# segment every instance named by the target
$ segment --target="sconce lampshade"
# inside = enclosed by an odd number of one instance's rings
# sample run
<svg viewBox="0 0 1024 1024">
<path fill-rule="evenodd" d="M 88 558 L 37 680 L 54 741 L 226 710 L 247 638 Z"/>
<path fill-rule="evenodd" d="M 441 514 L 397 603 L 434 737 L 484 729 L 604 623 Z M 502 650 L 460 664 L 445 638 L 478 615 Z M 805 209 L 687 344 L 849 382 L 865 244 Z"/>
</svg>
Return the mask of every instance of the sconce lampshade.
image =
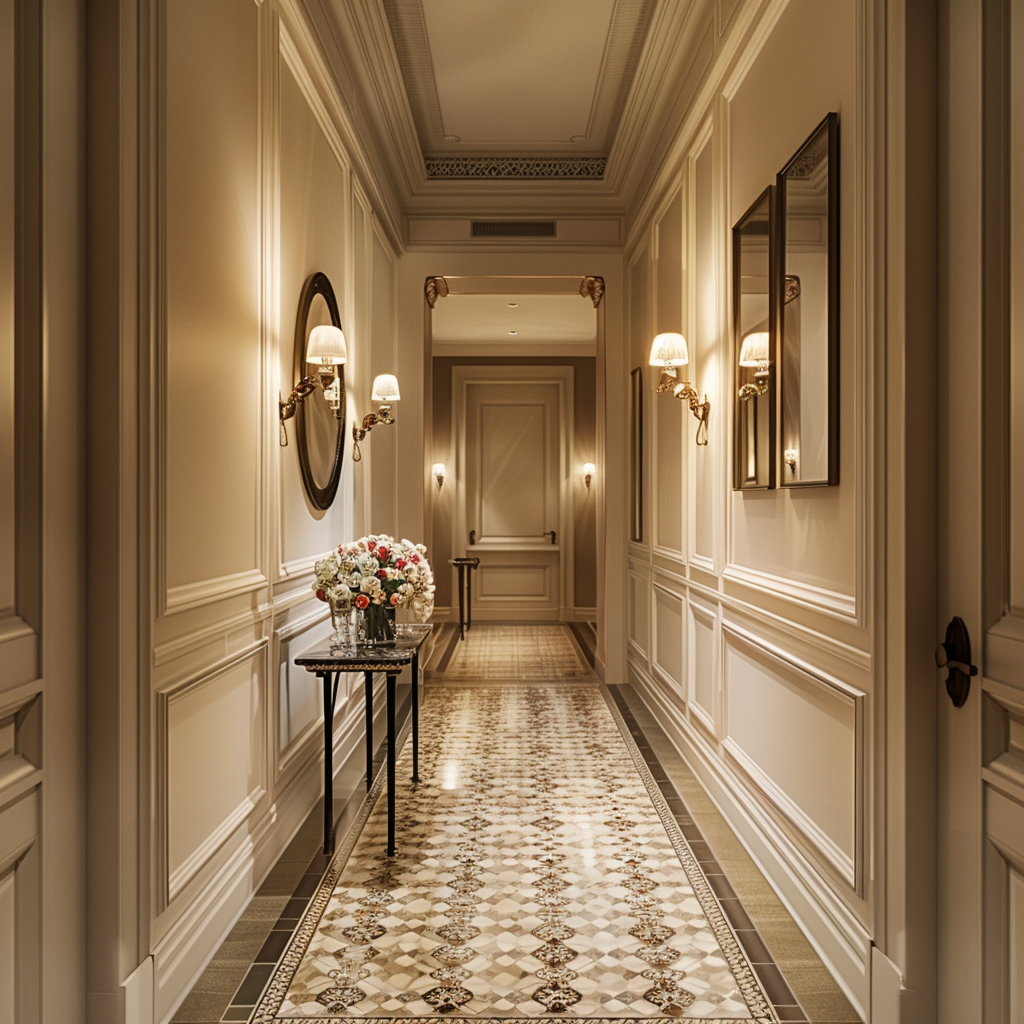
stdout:
<svg viewBox="0 0 1024 1024">
<path fill-rule="evenodd" d="M 583 465 L 582 469 L 584 476 L 593 476 L 596 472 L 596 468 L 595 464 L 587 462 Z"/>
<path fill-rule="evenodd" d="M 347 346 L 344 334 L 340 328 L 330 325 L 322 325 L 314 328 L 310 335 L 307 347 L 306 361 L 312 363 L 319 363 L 326 362 L 338 365 L 345 364 L 347 360 Z"/>
<path fill-rule="evenodd" d="M 686 340 L 683 335 L 679 333 L 670 332 L 658 334 L 653 341 L 649 362 L 650 366 L 665 367 L 674 367 L 688 364 L 688 352 Z"/>
<path fill-rule="evenodd" d="M 746 367 L 756 367 L 769 362 L 769 333 L 762 331 L 752 331 L 743 338 L 739 359 L 739 365 Z"/>
<path fill-rule="evenodd" d="M 392 403 L 400 400 L 400 394 L 398 382 L 396 376 L 391 374 L 382 374 L 375 377 L 372 389 L 372 401 L 380 403 Z"/>
</svg>

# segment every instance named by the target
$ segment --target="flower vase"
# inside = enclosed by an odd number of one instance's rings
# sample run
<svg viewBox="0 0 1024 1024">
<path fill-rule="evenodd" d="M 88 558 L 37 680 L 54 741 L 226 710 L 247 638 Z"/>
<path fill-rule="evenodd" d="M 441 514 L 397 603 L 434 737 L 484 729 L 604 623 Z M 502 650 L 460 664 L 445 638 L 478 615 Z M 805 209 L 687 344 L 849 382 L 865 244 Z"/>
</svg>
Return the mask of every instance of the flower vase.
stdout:
<svg viewBox="0 0 1024 1024">
<path fill-rule="evenodd" d="M 351 605 L 332 598 L 330 598 L 329 605 L 333 632 L 329 640 L 332 647 L 350 642 L 348 626 Z"/>
<path fill-rule="evenodd" d="M 363 635 L 362 642 L 370 646 L 384 646 L 393 645 L 395 641 L 395 611 L 394 607 L 387 606 L 370 603 L 363 612 Z"/>
</svg>

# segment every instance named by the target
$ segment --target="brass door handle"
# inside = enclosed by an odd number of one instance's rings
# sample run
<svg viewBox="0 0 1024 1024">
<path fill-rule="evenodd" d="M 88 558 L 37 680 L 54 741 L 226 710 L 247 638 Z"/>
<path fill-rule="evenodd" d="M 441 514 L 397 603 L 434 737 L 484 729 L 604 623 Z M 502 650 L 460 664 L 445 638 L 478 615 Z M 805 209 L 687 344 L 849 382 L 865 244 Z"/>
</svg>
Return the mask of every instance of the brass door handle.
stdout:
<svg viewBox="0 0 1024 1024">
<path fill-rule="evenodd" d="M 555 545 L 557 542 L 557 538 L 556 531 L 552 530 L 544 533 L 544 537 L 550 537 L 552 545 Z"/>
<path fill-rule="evenodd" d="M 476 541 L 476 529 L 470 531 L 469 536 L 469 545 L 475 545 Z"/>
</svg>

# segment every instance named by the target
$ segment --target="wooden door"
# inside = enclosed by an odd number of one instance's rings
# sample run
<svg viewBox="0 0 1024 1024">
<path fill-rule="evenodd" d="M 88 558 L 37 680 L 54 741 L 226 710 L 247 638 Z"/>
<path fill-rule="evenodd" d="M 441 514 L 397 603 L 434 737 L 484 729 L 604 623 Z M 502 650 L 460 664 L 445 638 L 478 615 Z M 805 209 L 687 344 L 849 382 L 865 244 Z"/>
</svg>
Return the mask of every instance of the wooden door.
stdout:
<svg viewBox="0 0 1024 1024">
<path fill-rule="evenodd" d="M 463 379 L 452 383 L 457 406 L 454 420 L 461 432 L 458 445 L 460 498 L 452 551 L 482 559 L 473 581 L 473 618 L 494 621 L 559 621 L 564 607 L 573 607 L 565 592 L 565 555 L 571 546 L 565 532 L 572 518 L 563 514 L 564 440 L 566 388 L 564 379 L 551 379 L 550 372 L 538 378 L 519 373 L 510 378 L 505 367 L 503 375 L 489 378 L 460 372 L 474 368 L 456 367 L 454 372 Z"/>
<path fill-rule="evenodd" d="M 1024 1023 L 1024 65 L 1008 55 L 1024 53 L 1024 12 L 1017 3 L 964 0 L 951 6 L 950 59 L 950 148 L 946 154 L 956 194 L 948 208 L 950 287 L 944 351 L 940 356 L 939 631 L 956 614 L 967 624 L 977 673 L 965 704 L 958 709 L 939 691 L 939 1020 Z"/>
</svg>

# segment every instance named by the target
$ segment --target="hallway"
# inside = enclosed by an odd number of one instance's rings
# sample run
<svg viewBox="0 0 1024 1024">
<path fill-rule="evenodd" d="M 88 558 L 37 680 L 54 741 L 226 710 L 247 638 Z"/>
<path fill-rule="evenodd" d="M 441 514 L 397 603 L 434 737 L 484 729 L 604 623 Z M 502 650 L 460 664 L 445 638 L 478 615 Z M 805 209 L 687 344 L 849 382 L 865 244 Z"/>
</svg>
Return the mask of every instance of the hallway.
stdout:
<svg viewBox="0 0 1024 1024">
<path fill-rule="evenodd" d="M 604 687 L 587 665 L 587 627 L 477 625 L 462 643 L 445 629 L 432 655 L 421 724 L 420 786 L 398 783 L 398 856 L 382 856 L 386 824 L 380 772 L 368 800 L 360 801 L 361 784 L 343 809 L 338 852 L 324 872 L 324 857 L 315 855 L 271 930 L 255 926 L 272 895 L 258 897 L 173 1019 L 177 1022 L 384 1019 L 434 1016 L 532 1018 L 551 1012 L 588 1019 L 672 1016 L 705 1020 L 854 1021 L 858 1018 L 631 687 Z M 232 970 L 243 969 L 245 943 L 260 950 L 233 995 L 209 991 Z M 307 822 L 292 847 L 316 841 L 316 831 Z M 409 778 L 408 750 L 399 762 L 399 780 Z"/>
</svg>

